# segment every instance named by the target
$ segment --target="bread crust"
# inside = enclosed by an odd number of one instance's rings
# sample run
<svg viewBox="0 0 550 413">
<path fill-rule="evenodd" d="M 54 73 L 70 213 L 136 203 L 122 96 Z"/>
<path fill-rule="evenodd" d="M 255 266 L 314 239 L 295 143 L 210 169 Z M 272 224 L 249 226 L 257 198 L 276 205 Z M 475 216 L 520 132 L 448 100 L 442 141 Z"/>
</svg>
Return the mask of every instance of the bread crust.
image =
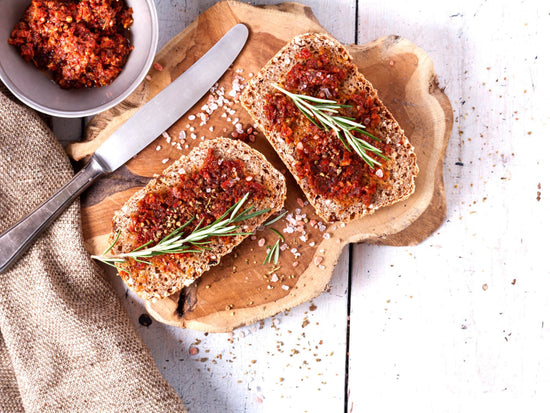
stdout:
<svg viewBox="0 0 550 413">
<path fill-rule="evenodd" d="M 344 46 L 329 35 L 309 33 L 294 38 L 273 57 L 248 84 L 240 97 L 241 102 L 277 152 L 300 186 L 320 217 L 327 222 L 338 221 L 348 222 L 373 213 L 379 208 L 393 204 L 409 197 L 415 190 L 414 178 L 419 173 L 414 149 L 395 119 L 379 98 L 377 92 L 372 85 L 359 71 L 356 65 L 351 64 L 351 69 L 340 92 L 345 93 L 364 91 L 373 98 L 375 105 L 379 107 L 381 121 L 377 128 L 377 136 L 392 147 L 386 167 L 388 173 L 387 186 L 378 189 L 373 195 L 370 206 L 359 201 L 344 205 L 333 199 L 319 194 L 310 186 L 305 178 L 300 178 L 295 167 L 297 160 L 296 146 L 292 143 L 288 143 L 275 129 L 271 128 L 263 109 L 266 101 L 266 96 L 274 92 L 273 83 L 282 84 L 287 73 L 298 61 L 296 55 L 305 47 L 311 51 L 320 50 L 329 51 L 332 62 L 351 63 L 352 58 Z"/>
<path fill-rule="evenodd" d="M 264 186 L 269 194 L 256 204 L 251 212 L 269 208 L 271 211 L 245 221 L 240 228 L 247 232 L 252 232 L 272 214 L 282 209 L 286 195 L 286 184 L 283 175 L 272 166 L 263 155 L 242 142 L 226 138 L 216 138 L 202 143 L 188 154 L 176 161 L 160 175 L 134 194 L 113 216 L 113 230 L 110 236 L 110 244 L 120 230 L 120 236 L 113 249 L 114 253 L 128 252 L 133 249 L 133 234 L 130 230 L 132 223 L 132 216 L 138 209 L 138 203 L 146 194 L 159 191 L 177 184 L 182 173 L 190 174 L 202 166 L 209 150 L 213 149 L 215 156 L 222 159 L 238 159 L 243 162 L 246 170 L 250 172 L 254 180 Z M 227 254 L 247 237 L 247 235 L 231 236 L 229 242 L 224 242 L 217 238 L 213 238 L 208 250 L 200 253 L 185 254 L 183 258 L 176 260 L 178 271 L 171 271 L 150 264 L 135 274 L 130 275 L 119 267 L 119 274 L 130 288 L 139 296 L 147 300 L 161 299 L 173 294 L 192 283 L 211 267 L 218 264 L 222 257 Z M 251 205 L 247 202 L 242 209 Z"/>
</svg>

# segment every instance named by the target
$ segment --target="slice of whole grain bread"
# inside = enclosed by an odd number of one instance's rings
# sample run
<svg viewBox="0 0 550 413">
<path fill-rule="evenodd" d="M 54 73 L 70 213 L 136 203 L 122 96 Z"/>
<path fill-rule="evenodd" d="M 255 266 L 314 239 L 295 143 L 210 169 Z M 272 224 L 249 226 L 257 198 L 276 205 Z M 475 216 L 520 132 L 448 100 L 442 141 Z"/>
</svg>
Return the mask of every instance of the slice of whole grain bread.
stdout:
<svg viewBox="0 0 550 413">
<path fill-rule="evenodd" d="M 372 85 L 358 70 L 357 66 L 350 63 L 352 59 L 346 48 L 329 35 L 309 33 L 296 37 L 273 57 L 248 84 L 240 97 L 240 101 L 263 132 L 295 178 L 319 216 L 328 222 L 333 221 L 348 222 L 372 213 L 381 207 L 390 205 L 407 198 L 415 191 L 414 177 L 419 173 L 414 149 L 395 119 L 381 101 Z M 329 55 L 330 63 L 348 67 L 348 72 L 340 92 L 348 95 L 355 92 L 364 91 L 374 99 L 374 103 L 378 108 L 381 120 L 375 134 L 392 148 L 385 165 L 386 183 L 373 194 L 370 205 L 359 202 L 343 203 L 317 193 L 305 179 L 299 176 L 296 169 L 297 157 L 296 145 L 285 140 L 270 124 L 264 112 L 267 95 L 275 92 L 273 83 L 281 85 L 290 69 L 299 61 L 297 56 L 305 47 L 313 52 L 321 50 Z"/>
<path fill-rule="evenodd" d="M 182 174 L 189 174 L 202 167 L 210 148 L 217 158 L 228 160 L 238 159 L 244 163 L 245 169 L 252 179 L 267 189 L 267 196 L 253 205 L 249 201 L 242 207 L 241 212 L 249 206 L 253 206 L 251 212 L 267 209 L 271 211 L 245 221 L 241 225 L 241 232 L 252 232 L 272 214 L 282 209 L 286 195 L 286 184 L 283 175 L 272 166 L 263 155 L 242 142 L 225 138 L 216 138 L 202 143 L 188 154 L 176 161 L 159 176 L 151 181 L 143 188 L 134 194 L 115 214 L 113 220 L 113 230 L 110 236 L 110 244 L 114 241 L 116 234 L 120 231 L 119 238 L 112 250 L 115 253 L 128 252 L 135 248 L 135 234 L 130 230 L 133 222 L 132 216 L 137 213 L 139 201 L 148 194 L 164 190 L 177 184 Z M 126 272 L 124 264 L 118 265 L 119 273 L 130 289 L 142 298 L 149 300 L 161 299 L 170 295 L 189 285 L 211 267 L 218 264 L 221 258 L 245 239 L 247 235 L 230 236 L 229 241 L 223 241 L 219 238 L 211 238 L 212 243 L 208 245 L 209 251 L 205 250 L 199 253 L 186 253 L 180 258 L 174 258 L 173 262 L 177 265 L 162 268 L 154 265 L 146 265 L 137 271 Z"/>
</svg>

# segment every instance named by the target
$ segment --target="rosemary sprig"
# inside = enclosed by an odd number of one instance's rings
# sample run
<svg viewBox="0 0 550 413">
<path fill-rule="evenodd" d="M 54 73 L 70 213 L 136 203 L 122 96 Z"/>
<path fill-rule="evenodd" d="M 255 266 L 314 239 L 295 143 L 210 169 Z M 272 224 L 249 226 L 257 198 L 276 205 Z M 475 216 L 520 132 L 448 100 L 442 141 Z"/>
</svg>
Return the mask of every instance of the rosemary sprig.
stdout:
<svg viewBox="0 0 550 413">
<path fill-rule="evenodd" d="M 196 217 L 193 217 L 184 224 L 167 235 L 154 246 L 148 247 L 152 242 L 152 240 L 135 249 L 127 253 L 122 253 L 114 255 L 107 255 L 112 249 L 117 242 L 120 236 L 119 230 L 114 241 L 106 250 L 102 255 L 92 255 L 93 258 L 112 266 L 116 263 L 123 263 L 129 258 L 141 263 L 152 264 L 145 259 L 160 255 L 184 253 L 194 253 L 201 252 L 209 248 L 205 247 L 212 242 L 213 237 L 248 235 L 252 233 L 239 231 L 240 226 L 235 224 L 265 213 L 270 211 L 270 209 L 264 209 L 253 212 L 249 212 L 254 208 L 251 206 L 239 213 L 240 210 L 248 198 L 248 192 L 242 199 L 226 210 L 224 214 L 207 226 L 201 227 L 203 220 L 201 219 L 190 234 L 184 237 L 182 233 L 184 229 L 194 221 Z"/>
<path fill-rule="evenodd" d="M 353 135 L 352 132 L 354 131 L 380 141 L 380 139 L 365 130 L 367 128 L 362 124 L 357 122 L 352 118 L 340 115 L 339 110 L 343 108 L 348 108 L 352 106 L 340 104 L 333 100 L 322 99 L 300 94 L 294 94 L 275 84 L 272 84 L 273 87 L 289 97 L 299 110 L 314 124 L 321 129 L 334 131 L 336 135 L 340 140 L 348 151 L 354 151 L 372 168 L 382 164 L 371 156 L 375 155 L 382 158 L 388 160 L 383 154 L 381 150 L 368 142 Z"/>
</svg>

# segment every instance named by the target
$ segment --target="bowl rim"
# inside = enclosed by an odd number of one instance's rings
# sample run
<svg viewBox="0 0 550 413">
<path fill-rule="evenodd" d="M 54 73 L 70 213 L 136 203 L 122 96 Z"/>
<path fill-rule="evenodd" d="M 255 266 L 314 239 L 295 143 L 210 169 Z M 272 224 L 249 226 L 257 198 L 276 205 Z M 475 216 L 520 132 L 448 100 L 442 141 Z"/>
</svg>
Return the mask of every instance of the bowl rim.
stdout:
<svg viewBox="0 0 550 413">
<path fill-rule="evenodd" d="M 0 66 L 0 78 L 9 91 L 22 102 L 29 107 L 47 115 L 65 118 L 79 118 L 96 115 L 113 107 L 125 100 L 144 80 L 152 65 L 156 55 L 159 38 L 159 25 L 157 12 L 154 0 L 145 0 L 149 7 L 151 13 L 152 25 L 152 33 L 151 46 L 147 58 L 143 67 L 135 79 L 123 93 L 113 100 L 96 107 L 88 109 L 75 111 L 67 110 L 60 110 L 52 109 L 37 103 L 23 95 L 19 89 L 7 79 L 8 77 Z"/>
</svg>

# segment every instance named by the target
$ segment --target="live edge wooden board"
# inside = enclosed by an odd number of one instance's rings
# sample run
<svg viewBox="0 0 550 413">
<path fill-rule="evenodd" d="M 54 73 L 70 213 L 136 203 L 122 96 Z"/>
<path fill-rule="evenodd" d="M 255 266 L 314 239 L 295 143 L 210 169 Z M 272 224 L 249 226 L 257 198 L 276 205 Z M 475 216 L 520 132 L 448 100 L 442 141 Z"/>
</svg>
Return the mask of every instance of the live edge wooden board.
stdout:
<svg viewBox="0 0 550 413">
<path fill-rule="evenodd" d="M 312 206 L 299 207 L 305 198 L 293 179 L 261 133 L 249 144 L 263 153 L 287 177 L 288 197 L 285 206 L 295 217 L 297 207 L 310 220 L 305 226 L 308 239 L 304 241 L 295 233 L 284 233 L 285 221 L 280 221 L 273 226 L 284 234 L 288 249 L 282 252 L 278 268 L 262 264 L 266 254 L 266 246 L 275 243 L 276 235 L 266 230 L 257 233 L 254 240 L 250 237 L 216 267 L 200 278 L 197 283 L 181 292 L 158 302 L 145 304 L 154 319 L 171 325 L 211 332 L 225 332 L 270 316 L 318 296 L 326 287 L 345 244 L 356 242 L 390 245 L 413 245 L 423 240 L 439 227 L 445 217 L 446 207 L 442 173 L 442 164 L 452 124 L 452 109 L 447 98 L 438 86 L 432 63 L 424 51 L 405 39 L 390 35 L 364 45 L 351 45 L 349 49 L 358 67 L 372 83 L 415 147 L 420 173 L 416 181 L 416 193 L 408 200 L 380 210 L 373 215 L 344 226 L 339 223 L 328 224 L 324 232 L 310 224 L 317 219 Z M 229 92 L 239 83 L 243 84 L 295 35 L 307 32 L 325 32 L 308 8 L 294 3 L 265 7 L 255 7 L 232 1 L 216 3 L 165 46 L 157 55 L 157 69 L 152 68 L 147 79 L 132 96 L 116 107 L 95 117 L 86 130 L 86 142 L 71 145 L 67 151 L 75 161 L 84 158 L 93 152 L 102 142 L 140 107 L 191 65 L 235 24 L 244 22 L 250 30 L 250 37 L 240 56 L 220 81 L 217 90 L 224 88 L 225 98 L 234 101 Z M 82 218 L 84 235 L 90 253 L 102 252 L 105 248 L 113 214 L 139 187 L 201 141 L 219 136 L 230 136 L 235 129 L 235 119 L 245 127 L 253 122 L 238 103 L 214 111 L 205 125 L 200 126 L 201 118 L 189 119 L 190 115 L 198 115 L 209 97 L 205 96 L 198 104 L 167 130 L 171 143 L 163 135 L 123 167 L 93 186 L 82 198 Z M 180 131 L 186 131 L 186 139 L 180 143 Z M 266 240 L 264 246 L 257 245 L 262 237 Z M 299 256 L 290 252 L 294 247 Z"/>
</svg>

